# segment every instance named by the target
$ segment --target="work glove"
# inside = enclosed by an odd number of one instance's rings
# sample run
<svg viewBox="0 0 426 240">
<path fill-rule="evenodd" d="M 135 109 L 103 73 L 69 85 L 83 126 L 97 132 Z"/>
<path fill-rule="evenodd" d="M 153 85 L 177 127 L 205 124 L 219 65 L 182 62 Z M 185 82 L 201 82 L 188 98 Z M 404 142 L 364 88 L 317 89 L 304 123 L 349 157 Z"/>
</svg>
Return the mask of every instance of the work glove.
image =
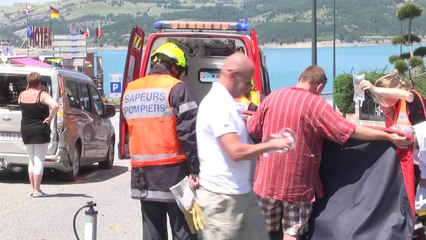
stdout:
<svg viewBox="0 0 426 240">
<path fill-rule="evenodd" d="M 192 234 L 195 234 L 196 233 L 196 229 L 195 229 L 193 217 L 191 213 L 187 211 L 184 211 L 184 216 L 190 230 Z"/>
<path fill-rule="evenodd" d="M 196 232 L 203 230 L 205 226 L 205 221 L 201 210 L 199 204 L 195 201 L 192 207 L 189 211 L 189 212 L 192 216 L 193 225 L 195 229 Z"/>
<path fill-rule="evenodd" d="M 183 213 L 186 220 L 191 231 L 194 235 L 197 231 L 201 231 L 204 227 L 205 224 L 200 207 L 196 200 L 195 190 L 190 187 L 190 181 L 188 177 L 185 178 L 177 184 L 173 186 L 169 189 L 174 197 L 177 204 L 179 208 Z M 197 178 L 197 183 L 198 181 L 198 175 Z"/>
<path fill-rule="evenodd" d="M 205 225 L 205 221 L 201 211 L 200 207 L 198 203 L 194 202 L 194 203 L 190 209 L 185 211 L 183 211 L 185 219 L 186 220 L 191 231 L 191 233 L 195 234 L 195 233 L 200 231 L 204 229 Z"/>
</svg>

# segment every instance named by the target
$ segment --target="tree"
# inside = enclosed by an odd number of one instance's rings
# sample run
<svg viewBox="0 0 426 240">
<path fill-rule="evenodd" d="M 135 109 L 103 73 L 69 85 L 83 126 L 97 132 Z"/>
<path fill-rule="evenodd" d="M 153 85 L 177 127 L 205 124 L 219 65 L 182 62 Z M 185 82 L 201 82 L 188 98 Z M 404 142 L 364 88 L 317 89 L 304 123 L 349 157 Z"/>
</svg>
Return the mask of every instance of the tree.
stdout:
<svg viewBox="0 0 426 240">
<path fill-rule="evenodd" d="M 402 76 L 407 76 L 407 74 L 412 86 L 414 87 L 416 83 L 416 76 L 419 74 L 420 70 L 424 65 L 423 56 L 424 58 L 426 52 L 426 48 L 424 47 L 417 48 L 414 52 L 413 48 L 413 44 L 421 42 L 421 38 L 413 33 L 412 28 L 413 19 L 417 17 L 421 16 L 423 10 L 421 6 L 416 3 L 412 2 L 407 2 L 398 9 L 396 14 L 397 18 L 401 21 L 408 20 L 408 33 L 404 35 L 400 35 L 396 36 L 392 39 L 392 43 L 395 45 L 401 44 L 409 47 L 409 53 L 401 53 L 399 56 L 395 55 L 389 57 L 390 63 L 394 65 L 395 69 L 397 69 Z"/>
</svg>

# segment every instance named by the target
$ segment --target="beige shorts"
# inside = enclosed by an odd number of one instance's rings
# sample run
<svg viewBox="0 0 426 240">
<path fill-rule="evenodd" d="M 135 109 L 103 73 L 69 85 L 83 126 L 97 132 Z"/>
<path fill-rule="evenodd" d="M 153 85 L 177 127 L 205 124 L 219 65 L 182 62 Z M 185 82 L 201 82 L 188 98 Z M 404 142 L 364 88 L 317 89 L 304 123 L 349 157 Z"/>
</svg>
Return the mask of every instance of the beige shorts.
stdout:
<svg viewBox="0 0 426 240">
<path fill-rule="evenodd" d="M 221 239 L 234 240 L 266 240 L 270 238 L 266 230 L 265 222 L 258 205 L 256 195 L 252 192 L 245 194 L 235 195 L 231 195 L 211 192 L 201 187 L 197 191 L 197 200 L 200 206 L 204 216 L 206 225 L 202 233 L 204 240 L 216 240 Z"/>
</svg>

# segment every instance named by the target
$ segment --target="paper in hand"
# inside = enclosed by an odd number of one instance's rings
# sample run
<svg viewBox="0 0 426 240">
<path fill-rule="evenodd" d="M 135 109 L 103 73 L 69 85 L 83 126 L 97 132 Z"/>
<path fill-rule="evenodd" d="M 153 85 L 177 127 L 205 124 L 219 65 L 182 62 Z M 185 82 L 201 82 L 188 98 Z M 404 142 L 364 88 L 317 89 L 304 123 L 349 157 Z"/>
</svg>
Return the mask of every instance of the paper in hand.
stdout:
<svg viewBox="0 0 426 240">
<path fill-rule="evenodd" d="M 187 211 L 192 208 L 193 204 L 195 201 L 195 191 L 190 188 L 189 183 L 189 178 L 186 176 L 184 179 L 177 184 L 169 188 L 169 189 L 174 197 L 181 211 Z"/>
</svg>

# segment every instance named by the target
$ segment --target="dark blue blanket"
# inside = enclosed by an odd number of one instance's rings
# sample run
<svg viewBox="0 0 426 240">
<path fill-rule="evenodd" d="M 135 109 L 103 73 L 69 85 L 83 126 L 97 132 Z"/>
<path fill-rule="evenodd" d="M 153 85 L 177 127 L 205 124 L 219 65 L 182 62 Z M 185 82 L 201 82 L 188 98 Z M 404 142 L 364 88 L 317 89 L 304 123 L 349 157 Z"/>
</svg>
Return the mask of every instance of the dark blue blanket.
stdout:
<svg viewBox="0 0 426 240">
<path fill-rule="evenodd" d="M 347 240 L 351 239 L 368 240 L 372 239 L 385 240 L 391 240 L 412 239 L 414 226 L 414 216 L 408 200 L 407 189 L 414 187 L 408 186 L 403 177 L 402 168 L 393 145 L 388 142 L 367 142 L 352 140 L 343 146 L 329 141 L 325 141 L 320 172 L 325 197 L 315 202 L 312 216 L 310 222 L 310 231 L 303 239 L 324 240 Z"/>
</svg>

